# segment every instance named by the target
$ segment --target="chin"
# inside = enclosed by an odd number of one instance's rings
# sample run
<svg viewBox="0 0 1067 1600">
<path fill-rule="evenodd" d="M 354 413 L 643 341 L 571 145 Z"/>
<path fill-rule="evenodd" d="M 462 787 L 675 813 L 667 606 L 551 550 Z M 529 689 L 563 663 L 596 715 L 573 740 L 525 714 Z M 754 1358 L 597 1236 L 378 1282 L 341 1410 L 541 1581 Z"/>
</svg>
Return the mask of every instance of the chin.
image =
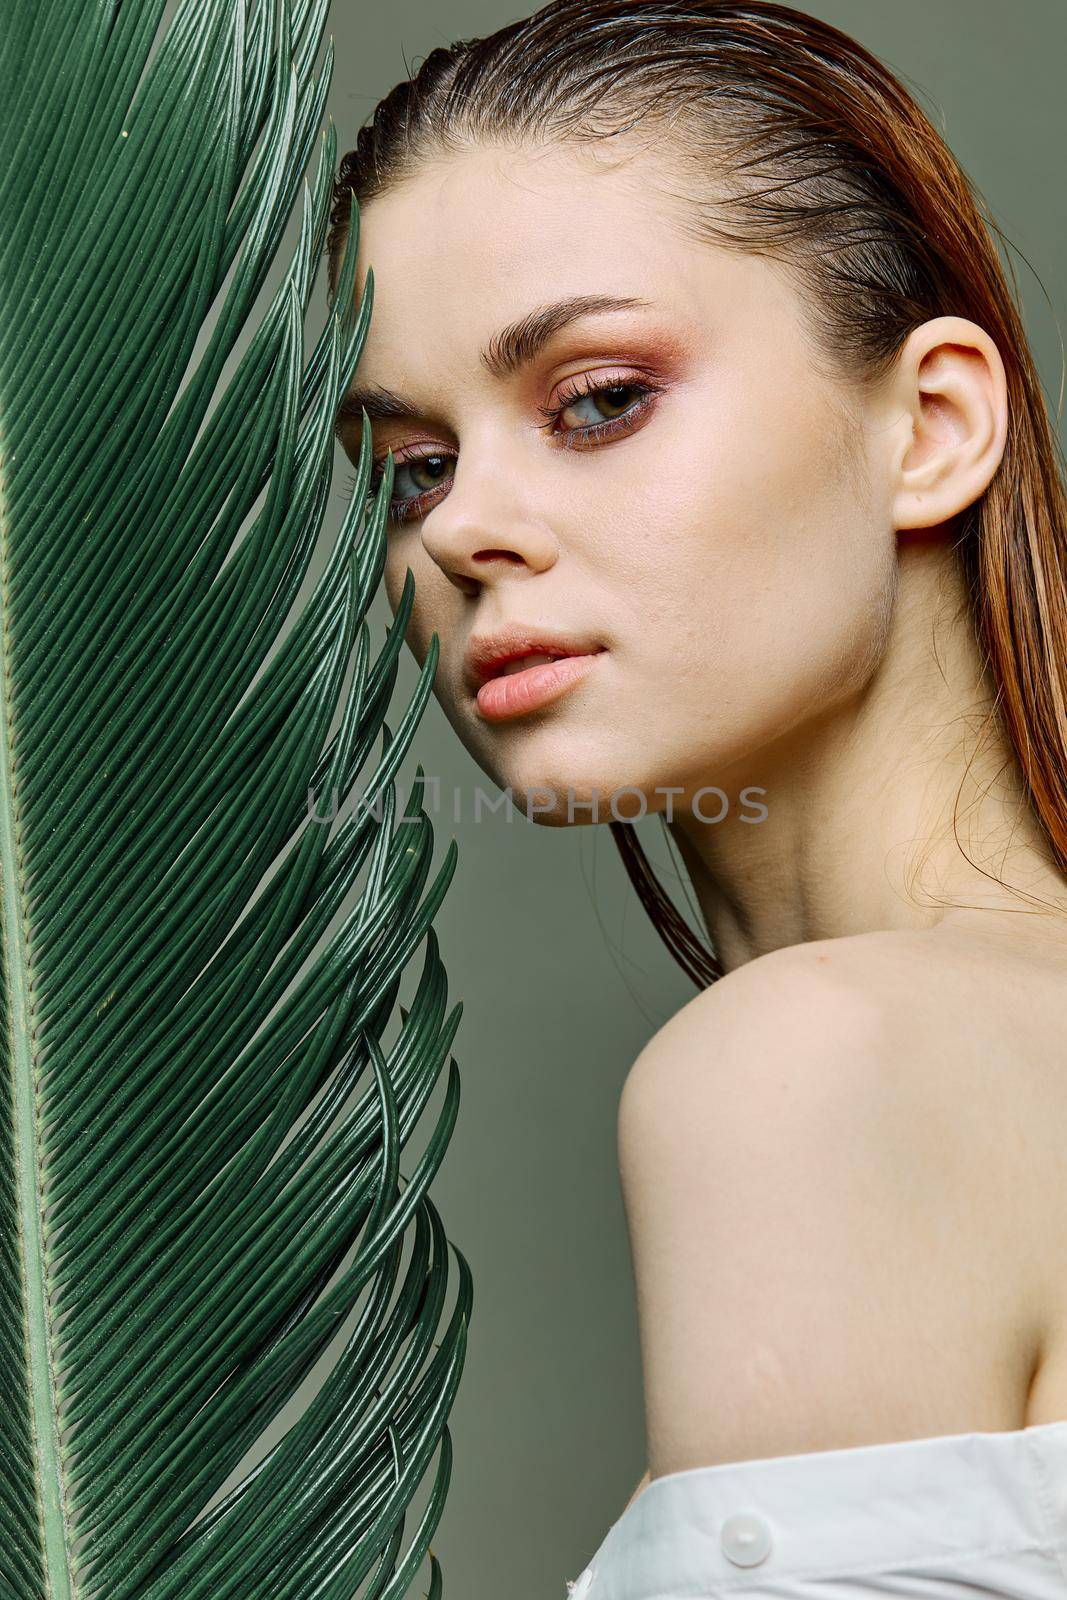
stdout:
<svg viewBox="0 0 1067 1600">
<path fill-rule="evenodd" d="M 590 777 L 587 767 L 580 769 L 576 766 L 571 772 L 560 766 L 548 771 L 542 766 L 535 776 L 524 771 L 521 780 L 514 770 L 499 780 L 501 789 L 510 787 L 513 806 L 537 825 L 553 827 L 571 827 L 620 821 L 637 820 L 643 813 L 638 789 L 647 796 L 644 814 L 652 812 L 654 796 L 633 778 Z M 612 809 L 612 796 L 618 796 L 616 807 Z"/>
</svg>

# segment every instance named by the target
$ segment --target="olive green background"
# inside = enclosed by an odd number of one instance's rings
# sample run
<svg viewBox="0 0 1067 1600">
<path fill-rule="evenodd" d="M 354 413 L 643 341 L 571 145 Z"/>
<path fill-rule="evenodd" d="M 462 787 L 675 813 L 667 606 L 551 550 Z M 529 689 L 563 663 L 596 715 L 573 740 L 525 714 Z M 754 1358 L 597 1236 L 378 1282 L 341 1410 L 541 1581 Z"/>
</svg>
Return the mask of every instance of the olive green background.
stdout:
<svg viewBox="0 0 1067 1600">
<path fill-rule="evenodd" d="M 459 866 L 435 925 L 449 972 L 450 1000 L 465 1004 L 455 1049 L 463 1086 L 459 1120 L 432 1193 L 448 1232 L 473 1267 L 475 1296 L 466 1367 L 450 1424 L 456 1457 L 448 1503 L 432 1547 L 444 1565 L 445 1593 L 466 1600 L 564 1600 L 566 1578 L 575 1578 L 621 1510 L 645 1466 L 641 1376 L 630 1262 L 616 1163 L 616 1103 L 629 1066 L 650 1035 L 695 992 L 660 943 L 635 898 L 605 827 L 541 828 L 517 812 L 473 818 L 473 792 L 493 787 L 462 749 L 435 700 L 430 701 L 405 768 L 400 798 L 409 794 L 415 759 L 440 780 L 435 869 L 451 837 L 459 840 Z M 1060 327 L 1067 323 L 1064 66 L 1067 56 L 1067 9 L 1060 0 L 839 0 L 800 8 L 850 31 L 903 78 L 941 128 L 1024 260 L 1014 257 L 1031 335 L 1054 412 L 1061 386 Z M 343 152 L 380 98 L 436 45 L 488 32 L 529 12 L 494 0 L 396 0 L 380 5 L 334 0 L 330 22 L 337 53 L 329 105 Z M 657 820 L 647 818 L 638 831 L 668 882 L 673 869 Z M 349 463 L 338 445 L 336 485 L 324 545 L 339 526 Z M 415 663 L 406 652 L 390 725 L 395 729 L 415 683 Z M 383 593 L 375 601 L 373 643 L 380 649 L 390 612 Z M 324 281 L 318 287 L 308 327 L 317 329 L 326 313 Z M 425 1131 L 405 1151 L 401 1170 L 410 1173 L 425 1141 Z M 440 1109 L 439 1089 L 420 1128 L 428 1130 Z M 279 273 L 296 238 L 295 223 L 279 256 Z M 434 337 L 430 311 L 413 339 Z M 408 1522 L 412 1532 L 426 1498 L 421 1493 Z M 411 1593 L 426 1593 L 429 1563 Z"/>
</svg>

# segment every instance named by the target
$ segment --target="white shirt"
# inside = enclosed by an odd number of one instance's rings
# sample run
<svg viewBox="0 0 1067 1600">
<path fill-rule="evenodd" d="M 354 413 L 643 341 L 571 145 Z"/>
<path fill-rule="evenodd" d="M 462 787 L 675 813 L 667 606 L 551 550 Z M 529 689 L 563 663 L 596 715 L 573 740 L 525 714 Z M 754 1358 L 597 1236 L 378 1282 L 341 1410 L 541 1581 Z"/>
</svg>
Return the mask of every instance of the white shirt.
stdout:
<svg viewBox="0 0 1067 1600">
<path fill-rule="evenodd" d="M 761 1600 L 993 1600 L 1067 1600 L 1067 1424 L 1064 1420 L 1011 1431 L 966 1433 L 718 1464 L 654 1478 L 625 1509 L 579 1577 L 566 1585 L 571 1600 L 701 1600 L 728 1592 Z"/>
</svg>

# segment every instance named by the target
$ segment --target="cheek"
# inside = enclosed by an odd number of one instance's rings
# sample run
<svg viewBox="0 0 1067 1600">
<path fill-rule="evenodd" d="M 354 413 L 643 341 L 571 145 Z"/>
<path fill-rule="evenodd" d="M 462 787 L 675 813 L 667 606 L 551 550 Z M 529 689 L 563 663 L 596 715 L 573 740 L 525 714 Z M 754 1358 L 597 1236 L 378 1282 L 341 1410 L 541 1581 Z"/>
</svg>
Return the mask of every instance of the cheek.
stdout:
<svg viewBox="0 0 1067 1600">
<path fill-rule="evenodd" d="M 436 593 L 434 578 L 434 565 L 428 557 L 417 534 L 407 531 L 389 531 L 383 575 L 383 583 L 391 610 L 395 616 L 407 581 L 414 583 L 409 634 L 417 625 L 420 629 L 428 613 L 434 609 L 432 602 Z M 432 621 L 427 631 L 432 632 Z M 411 580 L 407 578 L 411 568 Z"/>
<path fill-rule="evenodd" d="M 408 560 L 400 558 L 393 547 L 387 547 L 383 578 L 383 582 L 391 612 L 395 616 L 403 590 Z"/>
<path fill-rule="evenodd" d="M 896 572 L 894 536 L 855 467 L 838 408 L 814 401 L 809 381 L 792 402 L 786 385 L 771 393 L 733 394 L 730 404 L 705 405 L 705 425 L 681 438 L 679 429 L 664 435 L 666 447 L 657 452 L 655 474 L 630 501 L 622 562 L 628 621 L 653 692 L 687 708 L 691 723 L 763 739 L 819 710 L 867 677 L 884 644 L 886 618 Z"/>
<path fill-rule="evenodd" d="M 417 532 L 405 533 L 390 533 L 382 581 L 389 607 L 394 619 L 399 608 L 410 567 L 414 589 L 405 639 L 420 668 L 425 660 L 433 633 L 437 632 L 443 650 L 448 648 L 450 631 L 455 625 L 451 614 L 451 598 L 460 598 L 438 566 L 426 553 Z"/>
</svg>

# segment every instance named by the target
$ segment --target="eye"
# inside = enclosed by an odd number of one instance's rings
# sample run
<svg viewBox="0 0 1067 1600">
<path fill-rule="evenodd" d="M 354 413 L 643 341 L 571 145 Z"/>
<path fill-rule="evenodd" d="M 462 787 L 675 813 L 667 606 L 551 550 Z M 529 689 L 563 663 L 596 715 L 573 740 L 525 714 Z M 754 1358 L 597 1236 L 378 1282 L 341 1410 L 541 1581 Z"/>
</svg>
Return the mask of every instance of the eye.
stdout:
<svg viewBox="0 0 1067 1600">
<path fill-rule="evenodd" d="M 389 521 L 395 523 L 414 520 L 410 510 L 418 504 L 418 516 L 426 509 L 423 503 L 431 497 L 442 483 L 447 483 L 447 463 L 455 459 L 454 455 L 435 451 L 420 455 L 410 455 L 394 452 L 394 490 L 389 511 Z M 376 460 L 369 479 L 367 491 L 367 513 L 383 479 L 384 457 Z M 349 475 L 347 482 L 347 493 L 342 497 L 350 500 L 356 484 L 356 475 Z M 413 489 L 412 493 L 402 493 L 405 487 Z M 399 484 L 401 493 L 396 492 Z"/>
<path fill-rule="evenodd" d="M 593 434 L 594 437 L 603 437 L 593 431 L 632 415 L 636 403 L 655 392 L 652 385 L 633 381 L 613 381 L 607 384 L 591 382 L 587 374 L 559 394 L 557 405 L 551 408 L 537 408 L 545 419 L 544 428 L 550 432 L 554 422 L 568 411 L 579 412 L 582 405 L 588 402 L 593 408 L 591 415 L 587 413 L 586 420 L 563 430 L 564 435 L 569 437 Z M 607 415 L 597 411 L 598 407 L 606 408 Z"/>
<path fill-rule="evenodd" d="M 537 409 L 546 422 L 537 425 L 570 449 L 589 448 L 630 431 L 653 407 L 661 386 L 644 380 L 615 378 L 598 384 L 585 374 L 560 393 L 555 407 Z M 426 514 L 450 479 L 448 464 L 456 459 L 455 453 L 438 450 L 417 454 L 394 453 L 394 490 L 388 519 L 395 524 L 413 521 Z M 568 411 L 577 411 L 584 402 L 592 406 L 594 420 L 556 431 L 553 424 Z M 375 462 L 368 485 L 368 504 L 377 492 L 384 466 L 384 457 Z M 349 477 L 349 499 L 356 483 L 354 475 Z"/>
</svg>

